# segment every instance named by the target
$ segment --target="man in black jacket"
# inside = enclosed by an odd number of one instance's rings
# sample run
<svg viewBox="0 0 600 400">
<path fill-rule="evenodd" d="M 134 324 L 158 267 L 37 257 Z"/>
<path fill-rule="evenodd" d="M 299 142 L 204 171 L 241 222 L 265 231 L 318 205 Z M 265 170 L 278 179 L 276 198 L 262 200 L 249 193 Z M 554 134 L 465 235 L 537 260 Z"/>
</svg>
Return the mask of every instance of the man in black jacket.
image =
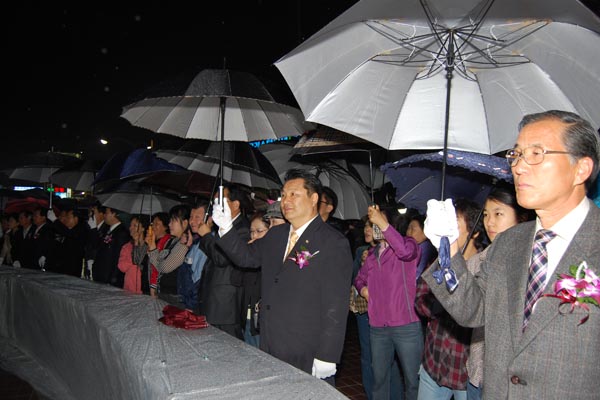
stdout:
<svg viewBox="0 0 600 400">
<path fill-rule="evenodd" d="M 201 297 L 200 312 L 205 315 L 209 323 L 233 336 L 243 340 L 241 310 L 243 301 L 242 283 L 243 273 L 216 244 L 216 238 L 211 232 L 211 224 L 201 224 L 198 229 L 198 233 L 201 237 L 199 245 L 200 249 L 207 255 L 208 259 L 204 267 L 201 283 Z M 233 230 L 238 238 L 246 244 L 250 239 L 249 223 L 241 211 L 247 207 L 247 197 L 236 185 L 230 185 L 224 189 L 224 197 L 228 197 L 228 203 L 231 210 L 233 225 Z"/>
<path fill-rule="evenodd" d="M 105 211 L 105 223 L 110 227 L 106 234 L 98 240 L 98 245 L 94 263 L 93 264 L 92 272 L 93 280 L 98 282 L 111 284 L 122 289 L 124 281 L 124 275 L 118 268 L 118 262 L 122 246 L 130 240 L 130 235 L 127 228 L 121 222 L 117 210 L 107 207 Z"/>
</svg>

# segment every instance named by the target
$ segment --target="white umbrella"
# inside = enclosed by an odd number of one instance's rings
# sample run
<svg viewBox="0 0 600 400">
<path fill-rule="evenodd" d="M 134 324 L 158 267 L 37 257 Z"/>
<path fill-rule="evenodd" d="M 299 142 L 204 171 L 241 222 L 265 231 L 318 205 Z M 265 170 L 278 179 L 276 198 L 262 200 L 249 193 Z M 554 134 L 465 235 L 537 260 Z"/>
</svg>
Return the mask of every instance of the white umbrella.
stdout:
<svg viewBox="0 0 600 400">
<path fill-rule="evenodd" d="M 276 64 L 289 85 L 308 121 L 317 122 L 363 138 L 388 149 L 437 149 L 446 148 L 491 154 L 513 147 L 517 133 L 515 128 L 523 115 L 552 109 L 575 111 L 596 125 L 600 125 L 600 36 L 600 19 L 576 0 L 362 0 L 281 59 Z"/>
</svg>

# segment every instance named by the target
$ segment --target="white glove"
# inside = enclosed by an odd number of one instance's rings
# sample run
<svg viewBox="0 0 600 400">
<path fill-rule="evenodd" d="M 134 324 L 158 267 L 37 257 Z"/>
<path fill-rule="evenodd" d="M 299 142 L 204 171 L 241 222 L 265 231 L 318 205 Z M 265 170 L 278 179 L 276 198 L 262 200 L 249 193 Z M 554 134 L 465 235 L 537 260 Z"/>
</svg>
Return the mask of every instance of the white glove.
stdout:
<svg viewBox="0 0 600 400">
<path fill-rule="evenodd" d="M 94 216 L 93 215 L 89 217 L 88 221 L 88 225 L 89 225 L 91 229 L 95 229 L 97 226 L 96 221 Z"/>
<path fill-rule="evenodd" d="M 91 275 L 92 271 L 94 260 L 87 260 L 87 268 Z"/>
<path fill-rule="evenodd" d="M 222 236 L 230 230 L 232 226 L 232 222 L 231 211 L 226 197 L 224 197 L 222 207 L 219 203 L 218 198 L 215 198 L 213 208 L 212 217 L 213 221 L 219 228 L 219 234 Z"/>
<path fill-rule="evenodd" d="M 334 375 L 337 371 L 335 363 L 326 362 L 315 358 L 313 361 L 312 371 L 312 375 L 320 379 L 324 379 Z"/>
<path fill-rule="evenodd" d="M 47 213 L 47 219 L 51 221 L 52 222 L 54 222 L 57 218 L 53 210 L 51 208 Z"/>
<path fill-rule="evenodd" d="M 16 268 L 21 268 L 21 265 L 19 261 L 17 260 L 13 262 L 12 266 Z"/>
<path fill-rule="evenodd" d="M 45 266 L 46 258 L 45 256 L 41 256 L 38 261 L 38 264 L 41 269 L 44 269 Z"/>
<path fill-rule="evenodd" d="M 446 236 L 451 244 L 458 239 L 458 226 L 456 214 L 452 199 L 447 199 L 444 201 L 440 201 L 432 199 L 427 202 L 427 216 L 424 225 L 424 233 L 434 246 L 439 249 L 441 237 Z"/>
</svg>

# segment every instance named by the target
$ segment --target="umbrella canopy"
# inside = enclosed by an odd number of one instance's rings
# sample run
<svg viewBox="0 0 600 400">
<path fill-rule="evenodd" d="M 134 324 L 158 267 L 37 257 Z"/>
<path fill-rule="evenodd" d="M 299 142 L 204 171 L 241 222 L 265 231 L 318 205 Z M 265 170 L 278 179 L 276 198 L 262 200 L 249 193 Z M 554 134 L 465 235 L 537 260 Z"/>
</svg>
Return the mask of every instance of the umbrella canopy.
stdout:
<svg viewBox="0 0 600 400">
<path fill-rule="evenodd" d="M 237 71 L 206 69 L 191 78 L 185 75 L 157 86 L 144 95 L 142 100 L 133 103 L 125 107 L 121 116 L 134 125 L 159 133 L 165 133 L 185 138 L 215 140 L 221 139 L 218 127 L 222 124 L 222 105 L 225 109 L 224 118 L 224 140 L 251 141 L 297 135 L 310 128 L 310 124 L 306 124 L 300 110 L 277 102 L 262 83 L 252 74 Z"/>
<path fill-rule="evenodd" d="M 362 0 L 281 59 L 275 64 L 288 83 L 307 119 L 347 132 L 390 149 L 435 149 L 446 148 L 493 154 L 513 146 L 517 133 L 515 128 L 524 114 L 557 109 L 576 112 L 596 125 L 600 125 L 600 109 L 596 106 L 600 101 L 600 19 L 577 0 L 404 0 Z"/>
<path fill-rule="evenodd" d="M 143 176 L 160 171 L 181 171 L 185 169 L 158 158 L 150 151 L 146 149 L 138 149 L 128 152 L 118 153 L 105 163 L 96 175 L 93 185 L 100 185 L 102 189 L 119 181 L 119 180 Z"/>
<path fill-rule="evenodd" d="M 294 146 L 292 154 L 297 154 L 308 157 L 320 155 L 321 156 L 340 157 L 342 152 L 346 162 L 345 168 L 352 174 L 359 178 L 370 190 L 379 189 L 388 181 L 385 176 L 376 166 L 384 162 L 381 161 L 389 152 L 377 145 L 352 135 L 336 130 L 324 128 L 323 128 L 303 134 L 299 141 Z"/>
<path fill-rule="evenodd" d="M 226 141 L 222 143 L 213 141 L 199 140 L 194 140 L 188 142 L 178 150 L 160 150 L 156 152 L 157 157 L 192 171 L 198 172 L 213 177 L 218 176 L 221 160 L 221 147 L 223 143 L 223 169 L 222 178 L 226 181 L 233 183 L 242 184 L 252 188 L 275 189 L 281 189 L 281 182 L 277 171 L 260 151 L 245 142 Z"/>
<path fill-rule="evenodd" d="M 444 197 L 453 198 L 465 197 L 482 204 L 493 186 L 500 180 L 512 183 L 512 175 L 505 158 L 494 156 L 453 150 L 449 150 L 447 156 L 446 183 Z M 418 154 L 390 163 L 385 164 L 382 169 L 389 178 L 396 190 L 396 200 L 408 207 L 417 209 L 424 214 L 427 208 L 426 204 L 429 199 L 440 198 L 442 171 L 439 167 L 444 158 L 443 151 L 432 153 Z"/>
<path fill-rule="evenodd" d="M 92 191 L 96 174 L 104 164 L 102 162 L 95 160 L 79 160 L 59 169 L 51 175 L 51 179 L 54 184 L 72 189 L 78 191 Z"/>
<path fill-rule="evenodd" d="M 345 168 L 345 160 L 339 159 L 328 159 L 327 161 L 313 162 L 296 161 L 299 157 L 292 157 L 290 153 L 293 147 L 280 143 L 271 143 L 258 148 L 272 164 L 278 172 L 282 180 L 288 170 L 294 168 L 307 170 L 313 173 L 317 176 L 324 186 L 330 187 L 334 191 L 338 198 L 338 205 L 333 216 L 337 218 L 345 220 L 350 219 L 359 219 L 366 214 L 368 206 L 370 203 L 370 198 L 365 185 Z"/>
<path fill-rule="evenodd" d="M 38 152 L 36 153 L 20 154 L 6 157 L 2 163 L 4 166 L 3 172 L 11 179 L 21 180 L 38 183 L 47 183 L 51 182 L 50 176 L 60 168 L 78 160 L 75 157 L 55 152 Z"/>
<path fill-rule="evenodd" d="M 151 215 L 157 212 L 167 212 L 174 206 L 182 203 L 179 199 L 174 196 L 170 196 L 157 192 L 157 190 L 149 186 L 145 186 L 134 182 L 125 182 L 109 192 L 95 195 L 99 202 L 104 206 L 116 209 L 131 214 L 138 214 Z"/>
</svg>

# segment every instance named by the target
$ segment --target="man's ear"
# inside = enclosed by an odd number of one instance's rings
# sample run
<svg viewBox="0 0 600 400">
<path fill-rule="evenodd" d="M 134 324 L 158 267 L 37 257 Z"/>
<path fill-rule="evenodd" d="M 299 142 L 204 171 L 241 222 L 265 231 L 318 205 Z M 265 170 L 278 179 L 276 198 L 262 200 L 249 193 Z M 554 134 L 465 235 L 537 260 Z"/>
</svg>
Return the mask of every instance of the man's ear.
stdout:
<svg viewBox="0 0 600 400">
<path fill-rule="evenodd" d="M 576 173 L 575 184 L 584 184 L 591 174 L 593 170 L 594 164 L 590 157 L 581 157 L 577 162 L 577 168 Z"/>
<path fill-rule="evenodd" d="M 315 192 L 311 194 L 310 197 L 313 207 L 318 206 L 319 198 L 319 197 L 318 193 Z"/>
</svg>

